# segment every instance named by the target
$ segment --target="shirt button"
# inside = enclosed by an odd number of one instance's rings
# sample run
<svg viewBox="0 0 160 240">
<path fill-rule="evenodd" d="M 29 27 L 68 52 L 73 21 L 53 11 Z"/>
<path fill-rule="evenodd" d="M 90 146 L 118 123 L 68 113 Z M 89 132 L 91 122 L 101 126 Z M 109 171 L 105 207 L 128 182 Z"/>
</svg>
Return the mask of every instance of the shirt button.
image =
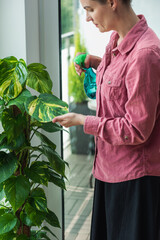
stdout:
<svg viewBox="0 0 160 240">
<path fill-rule="evenodd" d="M 108 84 L 111 84 L 111 81 L 108 81 Z"/>
<path fill-rule="evenodd" d="M 128 140 L 128 136 L 125 136 L 125 140 Z"/>
</svg>

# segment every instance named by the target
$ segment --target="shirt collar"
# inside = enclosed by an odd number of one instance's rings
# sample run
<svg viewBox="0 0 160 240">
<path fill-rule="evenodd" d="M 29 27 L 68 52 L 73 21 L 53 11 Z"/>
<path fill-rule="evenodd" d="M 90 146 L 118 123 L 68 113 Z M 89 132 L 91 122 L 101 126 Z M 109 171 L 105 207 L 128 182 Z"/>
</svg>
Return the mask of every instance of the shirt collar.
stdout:
<svg viewBox="0 0 160 240">
<path fill-rule="evenodd" d="M 136 43 L 146 31 L 148 28 L 148 26 L 145 17 L 142 15 L 138 15 L 138 16 L 140 19 L 140 21 L 133 26 L 133 27 L 127 34 L 124 38 L 122 42 L 116 47 L 114 49 L 115 43 L 117 41 L 119 37 L 118 33 L 115 33 L 113 36 L 113 48 L 112 52 L 115 53 L 118 51 L 123 55 L 130 51 L 134 46 Z"/>
</svg>

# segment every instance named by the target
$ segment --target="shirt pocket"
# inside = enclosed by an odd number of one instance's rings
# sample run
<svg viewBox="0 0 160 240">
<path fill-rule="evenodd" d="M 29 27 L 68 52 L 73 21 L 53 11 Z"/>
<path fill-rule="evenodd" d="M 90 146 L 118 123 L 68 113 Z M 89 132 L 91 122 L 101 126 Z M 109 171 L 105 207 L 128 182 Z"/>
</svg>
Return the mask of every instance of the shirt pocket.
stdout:
<svg viewBox="0 0 160 240">
<path fill-rule="evenodd" d="M 101 87 L 101 91 L 104 98 L 111 101 L 117 100 L 121 98 L 123 94 L 122 91 L 122 77 L 116 76 L 111 76 L 107 75 L 106 77 L 104 74 L 103 81 Z"/>
</svg>

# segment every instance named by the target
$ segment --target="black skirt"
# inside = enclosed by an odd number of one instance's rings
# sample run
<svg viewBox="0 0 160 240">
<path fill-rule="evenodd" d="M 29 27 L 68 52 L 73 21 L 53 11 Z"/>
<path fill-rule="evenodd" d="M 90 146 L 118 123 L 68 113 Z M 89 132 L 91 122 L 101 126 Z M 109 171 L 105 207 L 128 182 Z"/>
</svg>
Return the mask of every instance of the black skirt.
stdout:
<svg viewBox="0 0 160 240">
<path fill-rule="evenodd" d="M 93 208 L 91 231 L 91 240 L 160 240 L 160 177 L 145 176 L 141 178 L 124 182 L 118 183 L 105 183 L 98 180 L 95 181 L 95 188 Z"/>
</svg>

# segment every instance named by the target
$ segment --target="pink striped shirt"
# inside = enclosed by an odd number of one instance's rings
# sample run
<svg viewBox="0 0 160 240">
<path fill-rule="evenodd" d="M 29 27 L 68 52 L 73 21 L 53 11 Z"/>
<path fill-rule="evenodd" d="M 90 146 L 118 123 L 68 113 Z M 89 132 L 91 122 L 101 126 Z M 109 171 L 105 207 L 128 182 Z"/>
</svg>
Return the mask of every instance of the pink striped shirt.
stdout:
<svg viewBox="0 0 160 240">
<path fill-rule="evenodd" d="M 154 32 L 149 28 L 143 15 L 139 15 L 140 20 L 128 33 L 120 44 L 116 46 L 118 35 L 116 32 L 113 33 L 102 60 L 97 70 L 97 94 L 96 92 L 97 107 L 96 116 L 87 116 L 84 126 L 84 132 L 95 136 L 96 147 L 93 173 L 96 178 L 102 181 L 115 183 L 129 180 L 139 178 L 146 175 L 160 176 L 160 41 Z"/>
</svg>

